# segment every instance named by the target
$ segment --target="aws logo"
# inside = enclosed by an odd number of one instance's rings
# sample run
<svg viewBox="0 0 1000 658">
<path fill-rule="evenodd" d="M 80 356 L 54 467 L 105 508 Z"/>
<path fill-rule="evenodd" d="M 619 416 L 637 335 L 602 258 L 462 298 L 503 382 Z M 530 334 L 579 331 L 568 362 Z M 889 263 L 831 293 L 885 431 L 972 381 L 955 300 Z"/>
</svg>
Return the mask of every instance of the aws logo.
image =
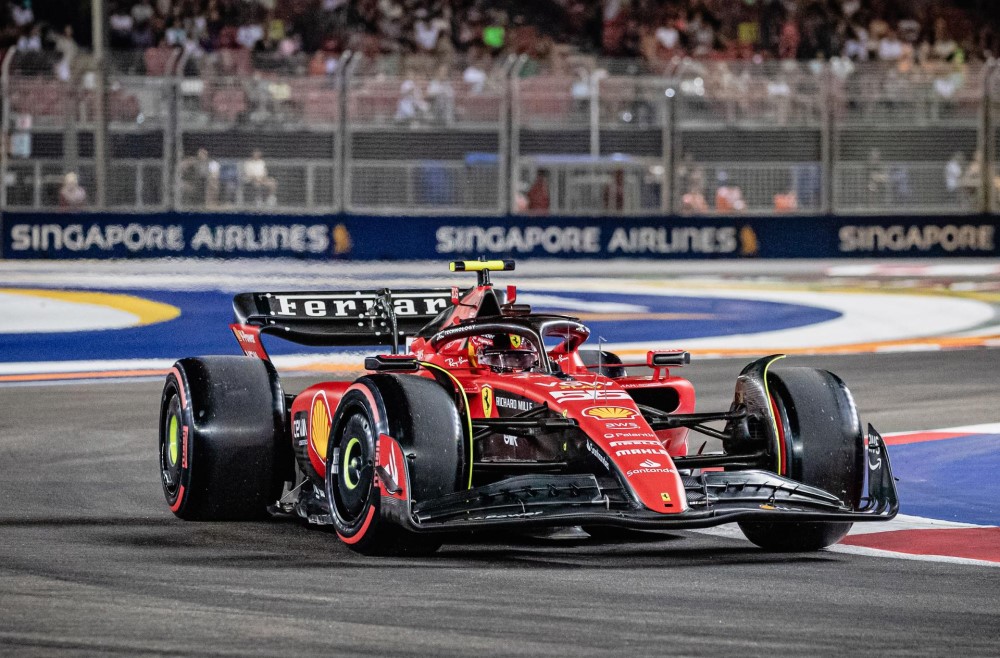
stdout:
<svg viewBox="0 0 1000 658">
<path fill-rule="evenodd" d="M 314 396 L 311 406 L 309 424 L 309 435 L 312 446 L 316 454 L 325 457 L 327 454 L 329 438 L 331 433 L 332 417 L 325 392 L 321 391 Z"/>
<path fill-rule="evenodd" d="M 613 420 L 632 419 L 636 417 L 637 413 L 630 409 L 624 407 L 608 406 L 596 406 L 585 409 L 583 413 L 587 416 L 604 420 Z"/>
</svg>

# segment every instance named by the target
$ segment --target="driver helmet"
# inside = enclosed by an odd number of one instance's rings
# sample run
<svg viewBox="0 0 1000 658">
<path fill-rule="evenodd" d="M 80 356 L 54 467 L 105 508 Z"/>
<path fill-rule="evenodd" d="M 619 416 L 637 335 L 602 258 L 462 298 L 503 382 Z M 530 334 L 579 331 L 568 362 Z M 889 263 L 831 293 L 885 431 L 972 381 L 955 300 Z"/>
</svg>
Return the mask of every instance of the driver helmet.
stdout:
<svg viewBox="0 0 1000 658">
<path fill-rule="evenodd" d="M 478 344 L 476 350 L 476 361 L 480 366 L 489 367 L 495 372 L 521 372 L 528 371 L 538 366 L 539 362 L 538 354 L 533 344 L 519 335 L 498 334 L 493 336 L 492 340 L 483 341 Z"/>
</svg>

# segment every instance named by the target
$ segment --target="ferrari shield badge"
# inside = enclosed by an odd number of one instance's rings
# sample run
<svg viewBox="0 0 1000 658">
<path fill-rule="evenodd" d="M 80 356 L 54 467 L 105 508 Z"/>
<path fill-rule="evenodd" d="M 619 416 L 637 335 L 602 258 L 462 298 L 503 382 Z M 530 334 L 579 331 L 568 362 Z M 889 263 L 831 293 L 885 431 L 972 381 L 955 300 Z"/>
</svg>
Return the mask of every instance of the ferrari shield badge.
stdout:
<svg viewBox="0 0 1000 658">
<path fill-rule="evenodd" d="M 493 389 L 488 386 L 483 386 L 481 393 L 481 397 L 483 413 L 484 417 L 488 418 L 492 416 L 494 405 L 494 396 Z"/>
</svg>

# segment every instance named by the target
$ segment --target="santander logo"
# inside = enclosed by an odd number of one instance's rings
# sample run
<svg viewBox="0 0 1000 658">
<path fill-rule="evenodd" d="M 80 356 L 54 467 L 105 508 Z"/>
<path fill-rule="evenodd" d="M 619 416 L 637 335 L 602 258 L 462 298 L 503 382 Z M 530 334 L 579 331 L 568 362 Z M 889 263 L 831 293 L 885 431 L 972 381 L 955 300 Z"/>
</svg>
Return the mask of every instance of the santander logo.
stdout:
<svg viewBox="0 0 1000 658">
<path fill-rule="evenodd" d="M 650 459 L 647 459 L 640 463 L 640 466 L 644 468 L 657 468 L 661 466 L 661 464 Z"/>
</svg>

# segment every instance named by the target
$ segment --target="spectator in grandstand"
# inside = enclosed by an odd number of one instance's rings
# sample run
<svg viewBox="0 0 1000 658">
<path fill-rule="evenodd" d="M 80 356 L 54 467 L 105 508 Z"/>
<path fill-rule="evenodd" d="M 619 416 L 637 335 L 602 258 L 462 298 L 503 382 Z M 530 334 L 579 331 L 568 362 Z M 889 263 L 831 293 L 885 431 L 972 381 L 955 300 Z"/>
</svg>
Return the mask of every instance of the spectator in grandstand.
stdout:
<svg viewBox="0 0 1000 658">
<path fill-rule="evenodd" d="M 550 206 L 550 200 L 548 174 L 547 170 L 539 170 L 536 175 L 534 182 L 526 193 L 527 209 L 530 212 L 536 214 L 544 214 L 548 213 Z"/>
<path fill-rule="evenodd" d="M 696 57 L 706 57 L 715 49 L 716 43 L 715 25 L 716 21 L 714 16 L 702 5 L 696 8 L 686 24 L 686 32 L 691 54 Z"/>
<path fill-rule="evenodd" d="M 42 49 L 42 41 L 41 26 L 37 25 L 30 26 L 30 29 L 18 39 L 17 45 L 17 49 L 19 53 L 32 52 L 40 52 Z"/>
<path fill-rule="evenodd" d="M 878 46 L 878 59 L 888 62 L 896 62 L 904 58 L 905 52 L 905 46 L 894 30 L 890 29 L 880 40 Z"/>
<path fill-rule="evenodd" d="M 949 32 L 947 23 L 943 17 L 939 17 L 934 21 L 933 34 L 934 39 L 931 48 L 932 57 L 937 60 L 944 61 L 950 61 L 959 51 L 959 45 L 951 36 Z"/>
<path fill-rule="evenodd" d="M 681 188 L 686 192 L 692 192 L 703 195 L 705 184 L 705 173 L 702 167 L 695 163 L 693 156 L 690 152 L 684 152 L 676 171 L 676 178 L 681 184 Z"/>
<path fill-rule="evenodd" d="M 716 190 L 715 199 L 715 211 L 722 213 L 742 212 L 746 210 L 746 204 L 739 186 L 729 184 L 727 171 L 719 171 L 717 175 L 717 181 L 719 184 Z"/>
<path fill-rule="evenodd" d="M 842 53 L 844 58 L 855 61 L 867 61 L 870 54 L 867 29 L 862 26 L 852 22 L 846 25 L 845 30 L 845 39 Z"/>
<path fill-rule="evenodd" d="M 404 80 L 400 87 L 400 95 L 395 116 L 396 121 L 404 122 L 417 123 L 428 116 L 430 107 L 424 98 L 421 88 L 410 78 Z"/>
<path fill-rule="evenodd" d="M 130 13 L 135 25 L 139 26 L 149 23 L 153 18 L 155 14 L 155 10 L 154 9 L 148 0 L 141 0 L 132 6 Z"/>
<path fill-rule="evenodd" d="M 950 199 L 956 201 L 960 200 L 960 186 L 963 170 L 963 162 L 964 158 L 962 152 L 956 152 L 949 161 L 945 164 L 944 177 L 946 190 Z"/>
<path fill-rule="evenodd" d="M 55 36 L 55 50 L 62 56 L 55 66 L 56 77 L 65 82 L 71 79 L 73 72 L 73 65 L 77 55 L 79 48 L 74 38 L 72 26 L 66 25 L 61 33 Z"/>
<path fill-rule="evenodd" d="M 797 211 L 799 206 L 797 196 L 794 191 L 782 194 L 774 194 L 773 201 L 775 212 L 783 213 L 793 212 Z"/>
<path fill-rule="evenodd" d="M 275 206 L 277 202 L 276 193 L 277 182 L 269 175 L 260 149 L 254 149 L 250 158 L 244 163 L 243 170 L 244 180 L 249 186 L 255 205 L 260 206 L 265 205 L 269 207 Z"/>
<path fill-rule="evenodd" d="M 112 4 L 109 14 L 108 21 L 109 28 L 108 33 L 109 41 L 108 46 L 114 50 L 125 50 L 132 47 L 132 33 L 135 23 L 134 19 L 123 1 Z"/>
<path fill-rule="evenodd" d="M 340 62 L 338 57 L 333 53 L 322 50 L 317 50 L 309 60 L 307 70 L 308 75 L 317 77 L 322 76 L 331 76 L 336 74 L 339 69 Z"/>
<path fill-rule="evenodd" d="M 681 205 L 681 211 L 684 213 L 695 213 L 699 214 L 708 212 L 709 208 L 704 195 L 701 191 L 695 190 L 691 190 L 682 194 Z"/>
<path fill-rule="evenodd" d="M 782 59 L 793 59 L 797 57 L 801 39 L 799 28 L 794 15 L 789 15 L 783 23 L 781 27 L 778 45 L 778 56 Z"/>
<path fill-rule="evenodd" d="M 8 3 L 8 6 L 11 20 L 18 28 L 29 29 L 35 21 L 35 16 L 32 8 L 32 4 L 31 0 L 18 0 Z"/>
<path fill-rule="evenodd" d="M 879 149 L 871 149 L 866 166 L 867 178 L 867 201 L 869 205 L 876 206 L 881 206 L 887 203 L 887 194 L 889 182 L 889 171 L 885 164 L 881 161 L 881 155 Z"/>
<path fill-rule="evenodd" d="M 62 185 L 59 190 L 59 207 L 66 210 L 73 210 L 81 208 L 85 206 L 87 202 L 87 195 L 85 189 L 79 184 L 78 175 L 74 172 L 67 172 L 64 177 Z"/>
<path fill-rule="evenodd" d="M 438 52 L 450 44 L 451 23 L 440 13 L 432 17 L 426 8 L 417 9 L 416 16 L 417 20 L 413 23 L 413 39 L 419 51 L 430 53 Z"/>
<path fill-rule="evenodd" d="M 182 201 L 185 207 L 196 207 L 203 206 L 209 208 L 217 207 L 219 200 L 220 176 L 220 164 L 215 160 L 210 158 L 207 149 L 199 148 L 196 157 L 185 158 L 180 165 L 180 178 Z"/>
<path fill-rule="evenodd" d="M 426 94 L 428 100 L 430 116 L 436 121 L 447 124 L 453 123 L 454 115 L 454 100 L 455 94 L 450 79 L 450 72 L 447 64 L 440 64 L 434 76 L 428 83 Z"/>
<path fill-rule="evenodd" d="M 968 165 L 963 172 L 960 183 L 964 196 L 964 201 L 970 205 L 975 205 L 979 198 L 982 184 L 982 162 L 983 160 L 982 151 L 977 149 Z"/>
<path fill-rule="evenodd" d="M 478 94 L 483 93 L 487 79 L 488 56 L 477 50 L 470 51 L 469 63 L 463 72 L 463 81 L 467 86 L 467 91 L 473 94 Z"/>
<path fill-rule="evenodd" d="M 623 170 L 617 169 L 613 174 L 610 182 L 604 187 L 603 194 L 604 207 L 608 210 L 620 212 L 625 208 L 625 176 Z"/>
</svg>

